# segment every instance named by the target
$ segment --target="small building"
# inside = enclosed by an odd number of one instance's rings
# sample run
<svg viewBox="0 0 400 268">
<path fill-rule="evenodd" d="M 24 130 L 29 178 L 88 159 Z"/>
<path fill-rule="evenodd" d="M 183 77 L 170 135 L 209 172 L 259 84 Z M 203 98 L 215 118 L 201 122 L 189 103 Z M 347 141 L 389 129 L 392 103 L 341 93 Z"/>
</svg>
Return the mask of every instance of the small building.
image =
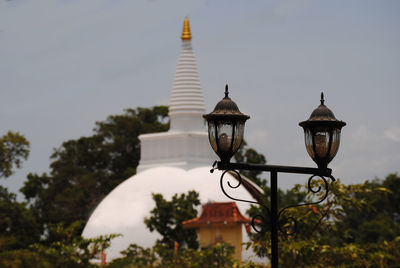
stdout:
<svg viewBox="0 0 400 268">
<path fill-rule="evenodd" d="M 235 248 L 234 258 L 241 260 L 242 256 L 242 242 L 243 244 L 242 224 L 244 224 L 248 233 L 250 229 L 251 219 L 243 216 L 240 212 L 235 202 L 216 202 L 203 205 L 201 215 L 199 217 L 185 221 L 182 224 L 184 228 L 195 228 L 200 245 L 202 249 L 210 247 L 221 242 L 227 242 Z"/>
</svg>

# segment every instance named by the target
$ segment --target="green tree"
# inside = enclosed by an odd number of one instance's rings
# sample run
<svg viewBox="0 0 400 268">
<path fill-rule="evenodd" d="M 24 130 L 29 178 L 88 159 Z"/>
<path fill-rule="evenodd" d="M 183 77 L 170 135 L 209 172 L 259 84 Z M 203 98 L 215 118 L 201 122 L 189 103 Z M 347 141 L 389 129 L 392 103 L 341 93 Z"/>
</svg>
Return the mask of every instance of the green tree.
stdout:
<svg viewBox="0 0 400 268">
<path fill-rule="evenodd" d="M 85 238 L 76 234 L 80 233 L 82 222 L 75 222 L 67 227 L 62 223 L 51 226 L 51 232 L 60 238 L 48 245 L 40 244 L 38 243 L 30 246 L 30 250 L 39 255 L 41 259 L 51 264 L 49 267 L 58 267 L 62 268 L 67 267 L 75 268 L 98 267 L 98 265 L 92 263 L 95 259 L 99 260 L 101 252 L 110 246 L 110 241 L 119 235 L 113 234 L 92 238 Z"/>
<path fill-rule="evenodd" d="M 26 207 L 26 204 L 22 202 L 17 202 L 15 193 L 10 193 L 6 188 L 0 186 L 0 252 L 3 251 L 26 246 L 38 239 L 38 231 L 37 224 L 33 215 Z M 0 138 L 0 177 L 7 177 L 13 174 L 13 169 L 21 167 L 22 160 L 27 159 L 29 152 L 29 143 L 26 138 L 17 132 L 15 133 L 10 131 L 1 137 Z"/>
<path fill-rule="evenodd" d="M 337 241 L 338 244 L 351 243 L 363 244 L 372 243 L 381 243 L 384 241 L 390 241 L 400 235 L 400 208 L 399 204 L 400 186 L 400 177 L 396 174 L 389 174 L 383 181 L 375 180 L 371 182 L 367 181 L 362 185 L 361 190 L 355 185 L 353 186 L 354 190 L 340 200 L 341 212 L 338 216 L 339 221 L 336 223 L 338 230 L 345 230 L 342 236 L 338 236 Z"/>
<path fill-rule="evenodd" d="M 125 251 L 121 251 L 122 257 L 113 260 L 107 267 L 110 268 L 120 268 L 137 267 L 146 268 L 155 267 L 157 262 L 158 258 L 155 252 L 154 248 L 144 248 L 139 246 L 135 244 L 131 244 Z"/>
<path fill-rule="evenodd" d="M 6 188 L 0 186 L 0 252 L 2 251 L 26 247 L 39 239 L 39 231 L 38 226 L 32 212 L 26 207 L 26 203 L 16 201 L 16 195 L 8 192 Z"/>
<path fill-rule="evenodd" d="M 13 174 L 13 170 L 14 166 L 20 168 L 22 160 L 26 160 L 29 154 L 29 142 L 22 135 L 17 132 L 15 133 L 10 131 L 5 135 L 0 138 L 0 177 L 8 177 Z"/>
<path fill-rule="evenodd" d="M 298 220 L 296 236 L 288 236 L 280 233 L 279 240 L 279 261 L 281 266 L 286 267 L 395 267 L 400 261 L 400 226 L 398 216 L 398 204 L 392 202 L 398 199 L 398 185 L 400 178 L 395 174 L 391 174 L 383 181 L 377 180 L 357 185 L 343 185 L 338 181 L 334 183 L 329 183 L 329 191 L 326 201 L 320 204 L 289 209 L 284 215 L 284 219 L 294 218 Z M 263 236 L 253 236 L 251 246 L 261 256 L 270 256 L 270 234 L 268 233 Z M 320 198 L 326 193 L 322 191 L 315 195 L 307 194 L 304 202 L 312 202 L 316 198 Z M 283 230 L 289 231 L 293 230 L 293 222 L 284 220 L 280 222 Z M 317 189 L 321 184 L 317 181 L 312 181 L 312 189 Z M 300 188 L 294 188 L 293 192 L 304 191 Z"/>
<path fill-rule="evenodd" d="M 41 226 L 43 234 L 47 234 L 49 242 L 53 241 L 51 232 L 48 226 L 62 222 L 68 225 L 80 220 L 86 221 L 97 204 L 113 189 L 126 178 L 135 174 L 140 157 L 140 143 L 138 136 L 143 133 L 167 131 L 169 127 L 168 118 L 168 108 L 164 106 L 157 106 L 152 108 L 127 109 L 124 114 L 109 116 L 105 121 L 97 122 L 92 136 L 67 141 L 63 143 L 61 147 L 55 150 L 51 157 L 52 161 L 50 174 L 29 174 L 21 191 L 29 202 Z"/>
<path fill-rule="evenodd" d="M 196 249 L 199 247 L 195 230 L 191 229 L 184 229 L 182 225 L 183 221 L 197 217 L 197 211 L 196 206 L 200 205 L 199 194 L 194 191 L 190 191 L 186 194 L 184 193 L 180 195 L 175 194 L 170 201 L 165 200 L 162 194 L 153 194 L 153 199 L 155 202 L 155 207 L 151 212 L 151 216 L 145 219 L 144 221 L 147 227 L 153 232 L 154 230 L 161 234 L 162 238 L 161 240 L 157 240 L 157 243 L 164 244 L 173 249 L 175 241 L 179 243 L 179 248 L 186 247 Z"/>
<path fill-rule="evenodd" d="M 77 222 L 66 227 L 62 224 L 53 225 L 50 227 L 59 239 L 47 245 L 39 243 L 33 244 L 26 248 L 11 250 L 0 252 L 0 267 L 8 267 L 17 268 L 21 267 L 44 268 L 77 268 L 98 267 L 97 264 L 92 263 L 95 259 L 99 259 L 102 251 L 109 247 L 111 239 L 115 238 L 118 235 L 110 235 L 87 239 L 75 234 L 79 232 L 79 229 L 82 223 Z"/>
<path fill-rule="evenodd" d="M 106 267 L 113 268 L 126 268 L 130 267 L 141 268 L 159 267 L 168 268 L 207 268 L 222 267 L 220 268 L 242 267 L 238 261 L 233 258 L 234 249 L 228 243 L 220 243 L 204 250 L 182 249 L 176 251 L 164 244 L 157 244 L 151 248 L 146 249 L 136 245 L 130 245 L 128 249 L 122 252 L 122 257 L 113 261 Z M 257 266 L 248 266 L 252 268 Z"/>
</svg>

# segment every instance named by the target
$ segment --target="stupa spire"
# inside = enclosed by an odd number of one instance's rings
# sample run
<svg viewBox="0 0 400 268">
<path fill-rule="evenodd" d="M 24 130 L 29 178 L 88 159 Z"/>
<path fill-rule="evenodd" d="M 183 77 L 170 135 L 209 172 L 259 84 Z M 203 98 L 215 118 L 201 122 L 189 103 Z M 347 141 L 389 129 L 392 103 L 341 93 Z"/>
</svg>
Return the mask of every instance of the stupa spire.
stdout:
<svg viewBox="0 0 400 268">
<path fill-rule="evenodd" d="M 183 41 L 190 41 L 192 37 L 191 34 L 190 28 L 189 21 L 188 17 L 185 17 L 184 22 L 183 29 L 182 33 L 181 38 Z"/>
<path fill-rule="evenodd" d="M 154 167 L 167 166 L 179 167 L 185 169 L 190 169 L 208 164 L 216 157 L 209 144 L 208 139 L 208 135 L 202 115 L 206 113 L 203 94 L 198 75 L 197 66 L 191 44 L 191 35 L 187 16 L 184 22 L 183 32 L 181 37 L 182 41 L 180 57 L 177 64 L 175 77 L 171 95 L 169 108 L 170 128 L 168 132 L 141 134 L 139 138 L 141 142 L 141 157 L 137 172 L 141 172 Z"/>
<path fill-rule="evenodd" d="M 197 70 L 197 66 L 191 43 L 191 35 L 189 23 L 189 19 L 186 17 L 183 25 L 181 53 L 178 62 L 170 101 L 169 114 L 171 122 L 170 131 L 204 131 L 204 121 L 201 115 L 205 113 L 205 108 L 204 99 Z"/>
</svg>

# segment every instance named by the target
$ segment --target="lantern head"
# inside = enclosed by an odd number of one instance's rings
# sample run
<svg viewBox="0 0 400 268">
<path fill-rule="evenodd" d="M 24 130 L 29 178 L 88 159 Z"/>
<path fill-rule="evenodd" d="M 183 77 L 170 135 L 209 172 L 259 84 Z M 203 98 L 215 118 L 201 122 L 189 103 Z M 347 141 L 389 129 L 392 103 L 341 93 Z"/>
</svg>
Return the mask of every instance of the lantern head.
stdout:
<svg viewBox="0 0 400 268">
<path fill-rule="evenodd" d="M 225 86 L 225 97 L 219 102 L 217 104 L 212 113 L 203 115 L 203 117 L 207 120 L 208 128 L 209 140 L 212 148 L 220 158 L 222 162 L 228 163 L 233 155 L 237 152 L 243 141 L 244 129 L 245 121 L 250 118 L 249 116 L 241 113 L 237 105 L 229 98 L 228 85 Z"/>
<path fill-rule="evenodd" d="M 304 128 L 305 139 L 305 143 L 307 151 L 310 156 L 318 166 L 320 169 L 325 169 L 329 163 L 335 156 L 339 148 L 341 131 L 342 127 L 346 125 L 345 122 L 337 120 L 331 110 L 325 106 L 323 93 L 321 93 L 321 104 L 312 113 L 310 117 L 307 121 L 300 122 L 299 125 Z"/>
</svg>

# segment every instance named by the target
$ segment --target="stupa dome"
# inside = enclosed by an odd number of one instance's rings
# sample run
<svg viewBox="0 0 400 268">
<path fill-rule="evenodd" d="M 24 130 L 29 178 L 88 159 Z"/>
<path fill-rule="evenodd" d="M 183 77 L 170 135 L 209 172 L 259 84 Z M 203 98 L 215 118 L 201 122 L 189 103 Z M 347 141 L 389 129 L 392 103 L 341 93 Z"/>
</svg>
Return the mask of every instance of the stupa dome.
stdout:
<svg viewBox="0 0 400 268">
<path fill-rule="evenodd" d="M 199 193 L 201 204 L 209 202 L 222 202 L 231 201 L 221 191 L 219 182 L 221 173 L 217 171 L 210 173 L 210 166 L 194 168 L 189 170 L 185 170 L 181 168 L 162 166 L 160 167 L 152 168 L 139 173 L 126 180 L 114 189 L 98 206 L 91 216 L 83 232 L 83 236 L 88 237 L 94 237 L 105 234 L 118 233 L 123 235 L 112 240 L 111 247 L 106 251 L 107 255 L 107 260 L 120 256 L 120 251 L 125 250 L 130 244 L 135 243 L 143 247 L 152 247 L 157 239 L 162 237 L 156 232 L 150 232 L 144 223 L 144 218 L 150 216 L 150 211 L 155 207 L 155 203 L 152 198 L 152 193 L 161 193 L 165 199 L 170 200 L 174 194 L 186 193 L 192 189 Z M 233 196 L 243 199 L 254 200 L 250 195 L 242 186 L 229 192 Z M 247 203 L 237 202 L 239 209 L 243 214 L 250 207 Z M 235 186 L 236 180 L 226 173 L 227 179 Z M 244 241 L 249 241 L 246 232 L 242 229 Z M 200 205 L 198 209 L 200 215 Z"/>
</svg>

